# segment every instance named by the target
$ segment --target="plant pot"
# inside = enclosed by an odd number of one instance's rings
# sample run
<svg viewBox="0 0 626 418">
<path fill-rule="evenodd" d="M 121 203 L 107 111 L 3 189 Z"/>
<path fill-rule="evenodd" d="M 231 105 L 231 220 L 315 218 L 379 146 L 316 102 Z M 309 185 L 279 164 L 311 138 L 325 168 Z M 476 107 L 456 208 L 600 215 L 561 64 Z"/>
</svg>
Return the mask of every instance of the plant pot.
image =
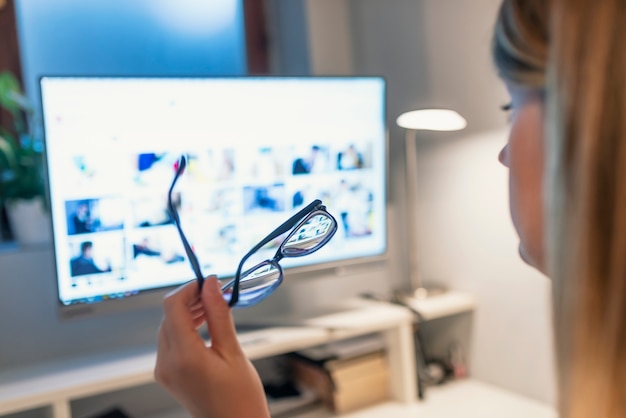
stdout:
<svg viewBox="0 0 626 418">
<path fill-rule="evenodd" d="M 9 202 L 5 204 L 9 221 L 9 225 L 13 234 L 15 241 L 20 245 L 30 245 L 47 243 L 51 242 L 51 223 L 49 213 L 45 210 L 42 199 L 31 199 L 27 200 L 18 200 Z"/>
</svg>

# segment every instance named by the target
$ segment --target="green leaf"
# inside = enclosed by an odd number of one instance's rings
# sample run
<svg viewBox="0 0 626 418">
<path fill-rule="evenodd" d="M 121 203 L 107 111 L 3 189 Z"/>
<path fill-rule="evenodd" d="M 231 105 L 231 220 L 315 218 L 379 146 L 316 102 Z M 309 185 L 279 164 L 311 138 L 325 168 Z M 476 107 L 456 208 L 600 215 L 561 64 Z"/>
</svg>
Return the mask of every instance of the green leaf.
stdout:
<svg viewBox="0 0 626 418">
<path fill-rule="evenodd" d="M 16 116 L 19 111 L 24 109 L 23 102 L 23 96 L 19 81 L 13 74 L 7 71 L 0 73 L 0 105 L 9 111 L 12 115 Z"/>
<path fill-rule="evenodd" d="M 17 161 L 15 147 L 15 141 L 6 139 L 4 136 L 0 136 L 0 170 L 9 168 L 16 165 Z"/>
<path fill-rule="evenodd" d="M 45 197 L 45 187 L 43 171 L 43 157 L 41 143 L 38 139 L 32 136 L 29 127 L 32 122 L 33 110 L 27 99 L 23 94 L 18 79 L 9 72 L 5 71 L 0 73 L 0 107 L 4 108 L 12 114 L 12 126 L 0 126 L 0 204 L 12 200 L 41 198 Z"/>
</svg>

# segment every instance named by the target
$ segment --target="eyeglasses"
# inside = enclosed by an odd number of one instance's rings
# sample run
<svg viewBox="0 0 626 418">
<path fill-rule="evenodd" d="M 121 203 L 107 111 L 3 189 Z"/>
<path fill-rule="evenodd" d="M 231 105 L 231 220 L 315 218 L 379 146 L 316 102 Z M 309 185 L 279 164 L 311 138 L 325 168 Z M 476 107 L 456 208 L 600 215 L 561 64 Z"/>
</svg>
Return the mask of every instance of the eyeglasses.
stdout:
<svg viewBox="0 0 626 418">
<path fill-rule="evenodd" d="M 327 210 L 320 200 L 315 200 L 287 220 L 258 243 L 241 259 L 233 279 L 221 287 L 224 299 L 228 302 L 230 307 L 243 308 L 255 305 L 273 293 L 283 281 L 283 270 L 279 263 L 284 258 L 306 256 L 318 250 L 328 243 L 337 231 L 337 221 Z M 185 169 L 187 163 L 185 156 L 181 156 L 177 166 L 176 173 L 168 193 L 168 209 L 180 236 L 187 256 L 201 288 L 204 281 L 204 276 L 201 271 L 199 262 L 182 229 L 178 212 L 172 198 L 173 190 L 178 179 Z M 276 239 L 287 234 L 278 245 L 278 249 L 272 258 L 263 259 L 262 255 L 276 247 Z"/>
</svg>

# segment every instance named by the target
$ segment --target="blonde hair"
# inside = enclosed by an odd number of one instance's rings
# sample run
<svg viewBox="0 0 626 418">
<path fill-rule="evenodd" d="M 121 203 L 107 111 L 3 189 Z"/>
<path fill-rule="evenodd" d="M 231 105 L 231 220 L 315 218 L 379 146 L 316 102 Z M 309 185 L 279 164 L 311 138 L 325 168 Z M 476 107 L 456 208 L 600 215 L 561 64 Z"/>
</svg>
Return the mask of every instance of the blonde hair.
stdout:
<svg viewBox="0 0 626 418">
<path fill-rule="evenodd" d="M 546 158 L 544 179 L 545 239 L 547 270 L 553 282 L 554 325 L 558 368 L 560 418 L 609 418 L 626 417 L 626 49 L 626 2 L 619 0 L 503 0 L 494 32 L 493 57 L 500 75 L 506 82 L 543 91 L 545 95 L 545 142 Z"/>
</svg>

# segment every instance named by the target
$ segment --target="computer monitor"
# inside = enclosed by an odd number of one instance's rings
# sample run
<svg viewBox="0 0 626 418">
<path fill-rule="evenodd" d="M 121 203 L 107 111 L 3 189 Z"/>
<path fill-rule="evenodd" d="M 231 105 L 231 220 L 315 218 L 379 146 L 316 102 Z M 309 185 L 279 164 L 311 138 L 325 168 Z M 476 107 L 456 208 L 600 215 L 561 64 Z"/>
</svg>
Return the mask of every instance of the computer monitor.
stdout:
<svg viewBox="0 0 626 418">
<path fill-rule="evenodd" d="M 385 81 L 377 77 L 224 77 L 184 78 L 140 77 L 48 77 L 40 78 L 47 176 L 51 209 L 58 300 L 62 317 L 91 312 L 97 307 L 126 301 L 127 305 L 140 305 L 141 296 L 159 289 L 174 287 L 194 277 L 166 205 L 168 192 L 180 154 L 188 155 L 188 167 L 174 194 L 181 221 L 206 274 L 217 274 L 221 279 L 232 277 L 242 256 L 259 240 L 308 202 L 320 198 L 339 222 L 339 231 L 326 247 L 309 256 L 284 260 L 285 275 L 360 262 L 385 255 L 387 243 L 386 216 L 386 178 L 387 138 L 385 120 Z"/>
</svg>

